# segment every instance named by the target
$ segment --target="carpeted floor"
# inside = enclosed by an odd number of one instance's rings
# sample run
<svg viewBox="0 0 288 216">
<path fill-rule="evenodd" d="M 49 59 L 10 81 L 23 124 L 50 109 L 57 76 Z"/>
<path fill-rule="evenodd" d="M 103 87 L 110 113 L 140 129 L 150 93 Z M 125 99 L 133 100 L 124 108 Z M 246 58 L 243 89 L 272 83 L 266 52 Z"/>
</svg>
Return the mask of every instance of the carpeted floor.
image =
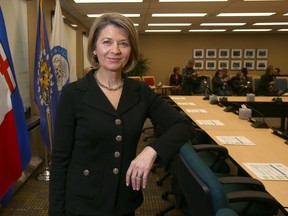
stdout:
<svg viewBox="0 0 288 216">
<path fill-rule="evenodd" d="M 11 201 L 8 206 L 4 208 L 0 208 L 0 216 L 47 216 L 48 200 L 48 182 L 39 181 L 36 177 L 40 173 L 42 169 L 38 169 L 18 191 L 14 195 Z M 169 178 L 165 181 L 161 187 L 157 186 L 157 180 L 165 174 L 163 168 L 157 168 L 155 173 L 150 173 L 148 181 L 148 187 L 144 190 L 144 194 L 145 200 L 141 207 L 136 211 L 136 216 L 154 216 L 160 211 L 164 209 L 168 206 L 174 201 L 174 197 L 170 195 L 167 200 L 162 200 L 162 193 L 170 189 L 171 178 Z M 147 143 L 143 141 L 143 138 L 147 136 L 152 135 L 153 131 L 151 129 L 145 131 L 142 135 L 139 145 L 139 152 Z M 178 209 L 175 209 L 164 215 L 169 216 L 183 216 L 182 212 Z M 150 121 L 146 121 L 145 127 L 150 126 Z"/>
</svg>

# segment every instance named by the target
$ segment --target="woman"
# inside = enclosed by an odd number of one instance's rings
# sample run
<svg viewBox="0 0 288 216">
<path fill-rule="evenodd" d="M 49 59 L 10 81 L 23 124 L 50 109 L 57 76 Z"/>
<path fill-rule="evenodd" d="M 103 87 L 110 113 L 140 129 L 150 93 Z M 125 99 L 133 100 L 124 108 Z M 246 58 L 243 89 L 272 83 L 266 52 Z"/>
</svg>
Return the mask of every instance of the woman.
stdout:
<svg viewBox="0 0 288 216">
<path fill-rule="evenodd" d="M 184 95 L 192 95 L 193 93 L 193 77 L 195 74 L 194 65 L 195 61 L 192 59 L 190 59 L 190 61 L 189 59 L 185 68 L 184 67 L 182 71 L 183 85 L 183 91 Z"/>
<path fill-rule="evenodd" d="M 173 68 L 173 74 L 171 74 L 169 80 L 170 86 L 174 86 L 175 87 L 171 89 L 171 94 L 175 95 L 179 95 L 182 94 L 182 75 L 180 73 L 180 67 L 177 66 Z"/>
<path fill-rule="evenodd" d="M 275 78 L 273 74 L 274 70 L 274 68 L 272 65 L 268 65 L 266 69 L 264 74 L 261 77 L 259 86 L 257 90 L 256 91 L 256 95 L 267 96 L 277 96 L 278 94 L 279 93 L 275 90 L 274 89 L 275 82 Z"/>
<path fill-rule="evenodd" d="M 81 79 L 68 85 L 62 91 L 55 122 L 55 142 L 52 153 L 49 195 L 49 216 L 56 216 L 84 216 L 88 215 L 99 216 L 132 216 L 143 201 L 143 197 L 141 189 L 147 186 L 148 175 L 157 156 L 165 165 L 182 144 L 194 136 L 194 129 L 188 119 L 164 102 L 146 83 L 127 78 L 123 75 L 134 68 L 139 58 L 138 37 L 133 24 L 129 19 L 117 13 L 108 13 L 96 19 L 91 29 L 88 41 L 88 57 L 91 64 L 94 68 Z M 136 156 L 136 150 L 143 125 L 147 117 L 162 127 L 165 132 L 162 136 L 153 141 Z"/>
</svg>

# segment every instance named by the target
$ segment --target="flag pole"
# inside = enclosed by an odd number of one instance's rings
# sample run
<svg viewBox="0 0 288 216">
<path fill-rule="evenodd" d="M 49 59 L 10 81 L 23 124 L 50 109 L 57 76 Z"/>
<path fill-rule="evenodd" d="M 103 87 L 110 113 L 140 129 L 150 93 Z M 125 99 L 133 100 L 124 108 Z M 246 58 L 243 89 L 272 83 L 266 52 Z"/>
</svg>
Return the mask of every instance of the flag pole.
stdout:
<svg viewBox="0 0 288 216">
<path fill-rule="evenodd" d="M 46 182 L 50 180 L 50 168 L 49 164 L 48 155 L 47 147 L 45 144 L 45 167 L 43 171 L 37 176 L 37 179 L 40 181 L 46 181 Z M 52 152 L 52 140 L 51 125 L 50 116 L 50 112 L 46 112 L 47 123 L 48 127 L 49 139 L 49 143 L 50 151 L 49 158 L 51 158 Z"/>
</svg>

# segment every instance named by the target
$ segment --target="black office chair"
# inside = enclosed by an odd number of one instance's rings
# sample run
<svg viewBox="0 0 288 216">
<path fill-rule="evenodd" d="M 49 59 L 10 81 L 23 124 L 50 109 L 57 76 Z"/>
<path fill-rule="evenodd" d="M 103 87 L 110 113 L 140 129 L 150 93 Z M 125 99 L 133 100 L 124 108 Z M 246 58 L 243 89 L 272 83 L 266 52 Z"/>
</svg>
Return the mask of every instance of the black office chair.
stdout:
<svg viewBox="0 0 288 216">
<path fill-rule="evenodd" d="M 201 139 L 195 138 L 190 142 L 204 162 L 211 170 L 215 171 L 217 176 L 230 176 L 229 172 L 230 172 L 229 166 L 227 165 L 225 161 L 228 156 L 228 152 L 226 148 L 215 144 L 202 144 L 198 143 Z M 174 209 L 184 205 L 185 201 L 179 196 L 180 192 L 179 186 L 175 182 L 175 172 L 174 174 L 175 164 L 174 166 L 175 161 L 171 160 L 168 167 L 167 172 L 168 176 L 172 176 L 171 190 L 162 192 L 162 200 L 168 200 L 168 195 L 174 195 L 175 200 L 171 203 L 164 209 L 158 212 L 157 216 L 163 216 Z M 160 186 L 159 183 L 160 180 L 158 180 L 156 185 Z"/>
<path fill-rule="evenodd" d="M 219 179 L 217 177 L 207 166 L 202 160 L 194 149 L 190 142 L 182 146 L 175 160 L 175 169 L 176 181 L 180 188 L 190 212 L 186 213 L 185 215 L 201 216 L 212 216 L 216 215 L 218 211 L 224 211 L 221 209 L 231 209 L 241 216 L 271 216 L 276 214 L 279 206 L 276 200 L 269 194 L 263 190 L 264 187 L 260 181 L 249 177 L 223 177 Z M 249 188 L 249 191 L 244 189 Z"/>
</svg>

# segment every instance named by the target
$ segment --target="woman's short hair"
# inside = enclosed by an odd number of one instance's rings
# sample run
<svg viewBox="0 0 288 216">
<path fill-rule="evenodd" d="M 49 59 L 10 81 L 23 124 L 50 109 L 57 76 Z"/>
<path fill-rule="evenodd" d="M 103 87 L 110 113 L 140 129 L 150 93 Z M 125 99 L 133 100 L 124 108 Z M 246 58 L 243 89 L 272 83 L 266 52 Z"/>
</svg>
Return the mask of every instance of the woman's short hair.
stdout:
<svg viewBox="0 0 288 216">
<path fill-rule="evenodd" d="M 173 72 L 176 73 L 178 71 L 180 71 L 180 68 L 181 67 L 177 66 L 173 68 Z"/>
<path fill-rule="evenodd" d="M 101 32 L 105 27 L 109 25 L 113 25 L 117 27 L 122 28 L 127 32 L 130 44 L 131 44 L 131 53 L 129 59 L 127 63 L 123 69 L 123 72 L 128 72 L 135 68 L 139 58 L 139 40 L 137 32 L 132 21 L 128 18 L 119 13 L 105 13 L 100 16 L 101 17 L 96 18 L 90 30 L 88 41 L 87 56 L 88 60 L 93 67 L 98 67 L 98 61 L 97 56 L 94 55 L 95 46 Z"/>
</svg>

